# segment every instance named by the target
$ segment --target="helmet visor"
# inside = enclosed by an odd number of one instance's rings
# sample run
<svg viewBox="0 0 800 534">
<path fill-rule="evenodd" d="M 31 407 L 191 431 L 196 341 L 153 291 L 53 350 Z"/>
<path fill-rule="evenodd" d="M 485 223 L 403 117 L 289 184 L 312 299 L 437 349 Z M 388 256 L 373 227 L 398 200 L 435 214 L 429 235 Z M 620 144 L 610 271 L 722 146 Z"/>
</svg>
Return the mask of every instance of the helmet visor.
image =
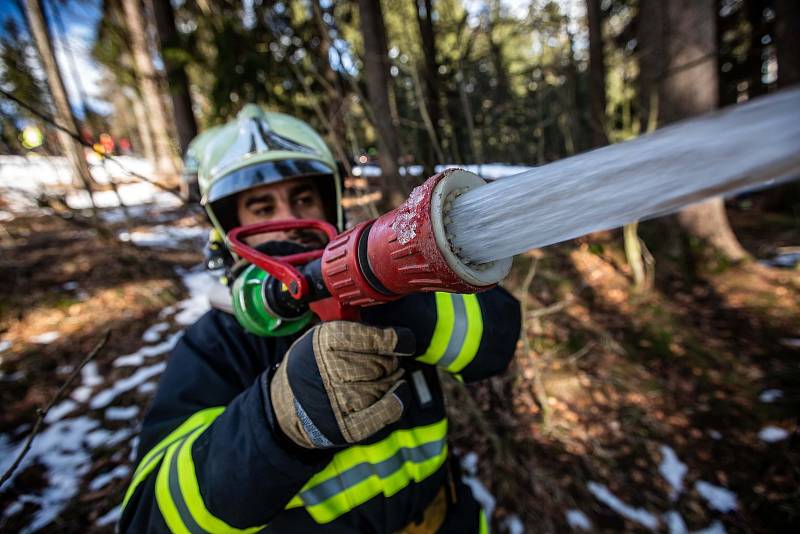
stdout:
<svg viewBox="0 0 800 534">
<path fill-rule="evenodd" d="M 309 159 L 285 159 L 276 161 L 263 162 L 236 170 L 217 180 L 212 184 L 207 194 L 206 202 L 211 203 L 257 186 L 274 183 L 293 178 L 331 174 L 336 171 L 320 161 Z"/>
</svg>

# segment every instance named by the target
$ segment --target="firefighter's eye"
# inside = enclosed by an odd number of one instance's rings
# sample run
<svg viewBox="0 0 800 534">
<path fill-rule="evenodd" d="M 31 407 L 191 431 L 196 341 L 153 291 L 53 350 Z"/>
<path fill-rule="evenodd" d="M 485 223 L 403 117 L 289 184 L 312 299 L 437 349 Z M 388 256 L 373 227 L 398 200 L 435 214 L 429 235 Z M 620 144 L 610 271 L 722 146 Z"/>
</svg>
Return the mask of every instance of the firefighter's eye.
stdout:
<svg viewBox="0 0 800 534">
<path fill-rule="evenodd" d="M 295 204 L 299 206 L 306 207 L 311 206 L 314 202 L 314 195 L 310 193 L 304 193 L 296 196 L 294 199 Z"/>
<path fill-rule="evenodd" d="M 251 207 L 251 212 L 255 215 L 263 217 L 268 217 L 273 215 L 275 210 L 274 205 L 270 204 L 258 204 Z"/>
</svg>

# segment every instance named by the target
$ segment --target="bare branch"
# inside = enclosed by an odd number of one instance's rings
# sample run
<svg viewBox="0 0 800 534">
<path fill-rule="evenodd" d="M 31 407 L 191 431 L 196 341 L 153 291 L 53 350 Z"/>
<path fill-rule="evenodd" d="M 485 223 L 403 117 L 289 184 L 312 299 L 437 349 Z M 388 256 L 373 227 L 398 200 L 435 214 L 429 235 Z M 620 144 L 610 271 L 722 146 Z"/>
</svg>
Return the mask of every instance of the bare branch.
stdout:
<svg viewBox="0 0 800 534">
<path fill-rule="evenodd" d="M 10 467 L 4 472 L 0 478 L 0 488 L 12 476 L 30 450 L 33 440 L 40 430 L 46 416 L 48 412 L 62 396 L 64 392 L 82 370 L 84 366 L 92 360 L 106 344 L 110 338 L 111 330 L 107 329 L 100 341 L 72 372 L 71 374 L 48 403 L 44 409 L 37 410 L 38 416 L 36 421 L 23 447 Z"/>
</svg>

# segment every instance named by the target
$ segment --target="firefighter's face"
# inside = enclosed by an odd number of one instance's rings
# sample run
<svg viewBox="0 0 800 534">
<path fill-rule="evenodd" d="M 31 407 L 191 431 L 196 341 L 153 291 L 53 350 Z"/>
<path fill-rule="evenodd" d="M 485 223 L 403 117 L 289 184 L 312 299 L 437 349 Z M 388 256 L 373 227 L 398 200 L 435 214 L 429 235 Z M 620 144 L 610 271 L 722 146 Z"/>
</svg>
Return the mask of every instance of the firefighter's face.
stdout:
<svg viewBox="0 0 800 534">
<path fill-rule="evenodd" d="M 277 183 L 260 186 L 240 193 L 237 199 L 237 211 L 239 222 L 242 226 L 256 223 L 276 220 L 325 219 L 324 206 L 317 187 L 311 178 L 298 178 Z M 257 235 L 246 238 L 247 244 L 254 246 L 269 241 L 290 241 L 313 248 L 321 248 L 325 243 L 325 235 L 318 231 L 300 230 L 292 230 L 284 232 L 276 232 Z"/>
</svg>

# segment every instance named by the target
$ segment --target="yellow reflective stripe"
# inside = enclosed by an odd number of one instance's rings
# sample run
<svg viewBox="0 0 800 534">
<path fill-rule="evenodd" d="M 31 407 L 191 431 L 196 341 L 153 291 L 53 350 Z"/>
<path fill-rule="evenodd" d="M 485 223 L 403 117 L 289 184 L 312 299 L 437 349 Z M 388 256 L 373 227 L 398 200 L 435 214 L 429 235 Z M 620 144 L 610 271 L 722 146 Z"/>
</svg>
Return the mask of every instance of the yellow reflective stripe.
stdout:
<svg viewBox="0 0 800 534">
<path fill-rule="evenodd" d="M 482 509 L 480 510 L 479 525 L 479 534 L 489 534 L 488 521 L 484 510 Z"/>
<path fill-rule="evenodd" d="M 364 462 L 379 463 L 394 455 L 401 448 L 412 448 L 421 444 L 442 439 L 447 435 L 447 418 L 429 425 L 395 431 L 383 440 L 374 444 L 352 446 L 335 454 L 331 462 L 321 471 L 315 474 L 303 487 L 300 493 L 338 475 L 338 473 L 344 471 Z"/>
<path fill-rule="evenodd" d="M 450 366 L 447 367 L 447 371 L 454 373 L 458 373 L 472 361 L 477 353 L 480 343 L 483 331 L 483 325 L 482 316 L 479 303 L 476 295 L 472 294 L 463 295 L 467 318 L 467 327 L 465 340 L 457 357 Z"/>
<path fill-rule="evenodd" d="M 437 455 L 418 462 L 412 460 L 404 461 L 392 473 L 381 478 L 376 469 L 370 470 L 370 475 L 357 483 L 322 501 L 312 505 L 306 505 L 307 512 L 319 523 L 326 523 L 333 520 L 380 493 L 384 493 L 387 497 L 393 495 L 408 485 L 412 480 L 419 482 L 431 475 L 445 462 L 447 455 L 447 419 L 429 425 L 396 431 L 376 444 L 353 446 L 337 453 L 332 460 L 324 469 L 313 476 L 287 505 L 287 509 L 305 506 L 302 498 L 303 492 L 311 493 L 336 480 L 342 473 L 365 464 L 376 466 L 398 455 L 402 449 L 411 449 L 439 444 L 442 449 Z"/>
<path fill-rule="evenodd" d="M 322 524 L 330 522 L 381 493 L 388 497 L 390 497 L 407 486 L 411 481 L 420 482 L 438 470 L 440 466 L 445 463 L 448 451 L 445 443 L 440 454 L 421 463 L 405 462 L 402 467 L 387 478 L 381 478 L 376 474 L 319 504 L 305 508 L 316 522 Z"/>
<path fill-rule="evenodd" d="M 437 315 L 436 324 L 430 345 L 424 354 L 418 357 L 417 360 L 424 363 L 435 364 L 441 359 L 447 348 L 452 333 L 454 321 L 454 316 L 453 305 L 449 294 L 438 292 L 434 293 L 437 311 Z"/>
<path fill-rule="evenodd" d="M 250 534 L 262 529 L 267 525 L 262 525 L 243 529 L 239 529 L 229 525 L 209 512 L 204 503 L 197 480 L 195 468 L 191 453 L 192 444 L 207 428 L 207 426 L 198 429 L 183 441 L 177 454 L 177 469 L 180 492 L 188 510 L 197 525 L 203 530 L 213 534 L 231 533 L 236 534 Z"/>
<path fill-rule="evenodd" d="M 123 510 L 138 486 L 158 465 L 168 447 L 185 437 L 189 433 L 199 427 L 210 423 L 224 411 L 225 407 L 212 407 L 197 412 L 191 416 L 163 439 L 144 456 L 137 468 L 123 500 L 122 506 Z"/>
<path fill-rule="evenodd" d="M 174 455 L 181 442 L 176 442 L 167 449 L 165 456 L 158 473 L 155 484 L 155 491 L 157 503 L 162 516 L 171 532 L 175 534 L 191 534 L 183 522 L 175 504 L 171 496 L 169 488 L 169 466 Z"/>
</svg>

